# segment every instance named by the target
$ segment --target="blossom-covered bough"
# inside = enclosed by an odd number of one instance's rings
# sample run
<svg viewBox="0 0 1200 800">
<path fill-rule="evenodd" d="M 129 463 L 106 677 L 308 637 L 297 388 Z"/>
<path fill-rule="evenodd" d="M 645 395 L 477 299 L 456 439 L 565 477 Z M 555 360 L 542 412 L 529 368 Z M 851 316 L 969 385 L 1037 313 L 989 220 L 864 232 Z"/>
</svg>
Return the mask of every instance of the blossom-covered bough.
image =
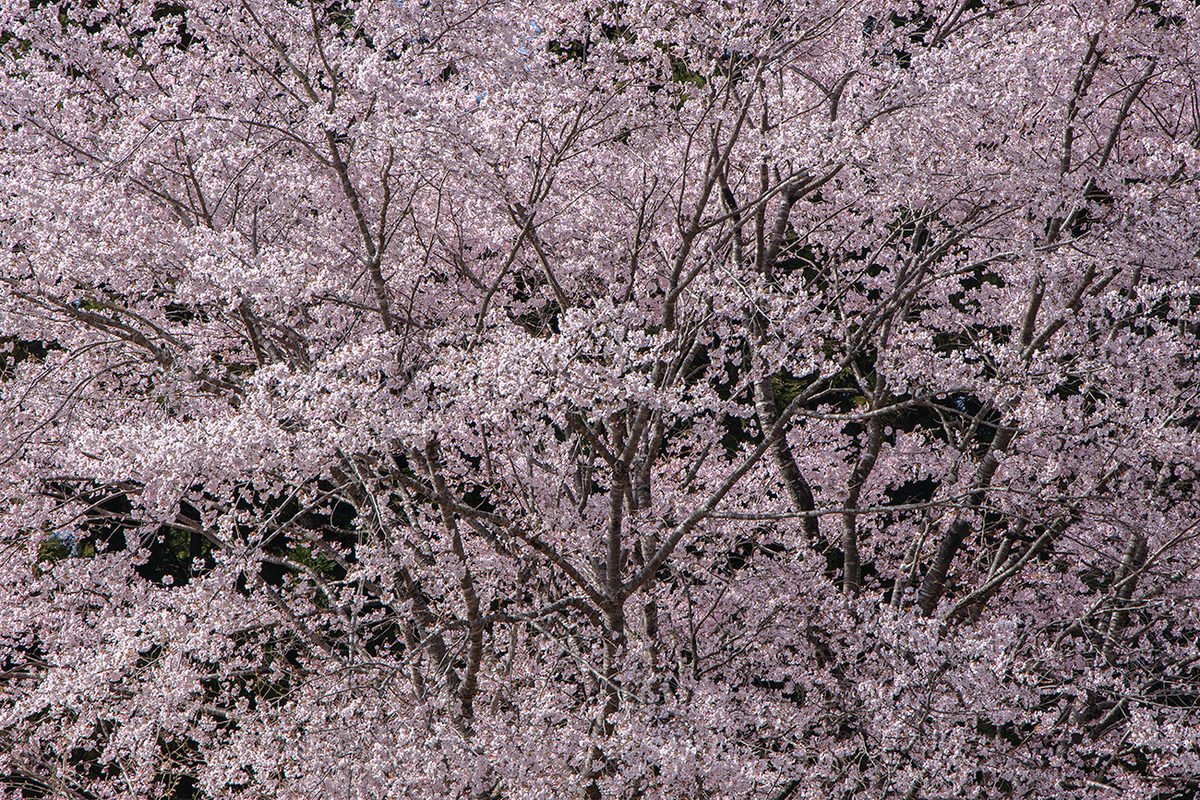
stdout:
<svg viewBox="0 0 1200 800">
<path fill-rule="evenodd" d="M 1192 0 L 694 3 L 452 0 L 9 0 L 0 22 L 0 782 L 28 797 L 312 798 L 675 798 L 1194 797 L 1200 783 L 1200 374 L 1200 8 Z"/>
</svg>

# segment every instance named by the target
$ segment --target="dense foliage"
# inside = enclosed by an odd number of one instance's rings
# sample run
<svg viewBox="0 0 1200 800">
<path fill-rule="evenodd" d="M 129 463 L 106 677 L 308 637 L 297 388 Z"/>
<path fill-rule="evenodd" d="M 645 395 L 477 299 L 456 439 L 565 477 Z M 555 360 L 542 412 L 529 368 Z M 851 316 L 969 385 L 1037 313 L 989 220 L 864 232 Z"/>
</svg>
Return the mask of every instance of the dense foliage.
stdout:
<svg viewBox="0 0 1200 800">
<path fill-rule="evenodd" d="M 675 798 L 1196 797 L 1200 780 L 1200 66 L 1200 7 L 1190 0 L 767 0 L 665 3 L 634 0 L 4 0 L 0 23 L 0 781 L 27 797 L 318 798 Z"/>
</svg>

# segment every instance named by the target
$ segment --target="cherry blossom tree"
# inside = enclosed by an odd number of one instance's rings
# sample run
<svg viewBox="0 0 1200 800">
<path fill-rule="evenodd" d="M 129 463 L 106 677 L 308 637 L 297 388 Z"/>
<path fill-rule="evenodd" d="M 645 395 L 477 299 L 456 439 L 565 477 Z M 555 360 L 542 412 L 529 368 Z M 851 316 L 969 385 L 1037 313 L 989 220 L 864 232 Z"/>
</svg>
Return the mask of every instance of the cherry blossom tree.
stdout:
<svg viewBox="0 0 1200 800">
<path fill-rule="evenodd" d="M 678 798 L 1195 797 L 1200 785 L 1200 12 L 1194 0 L 604 2 L 492 0 L 8 0 L 0 13 L 0 781 L 18 796 L 66 798 Z"/>
</svg>

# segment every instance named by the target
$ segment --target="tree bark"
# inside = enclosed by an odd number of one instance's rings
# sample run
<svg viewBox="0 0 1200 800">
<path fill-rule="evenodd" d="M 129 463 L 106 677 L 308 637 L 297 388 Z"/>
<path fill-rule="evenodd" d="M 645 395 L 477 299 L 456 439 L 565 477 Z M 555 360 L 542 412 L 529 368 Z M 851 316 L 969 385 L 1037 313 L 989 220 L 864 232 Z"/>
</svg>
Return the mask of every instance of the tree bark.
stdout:
<svg viewBox="0 0 1200 800">
<path fill-rule="evenodd" d="M 987 453 L 977 468 L 973 482 L 974 492 L 968 502 L 968 511 L 960 512 L 951 523 L 941 541 L 936 555 L 919 588 L 917 601 L 921 612 L 924 616 L 932 616 L 945 590 L 945 583 L 949 568 L 959 548 L 972 528 L 968 514 L 980 509 L 986 496 L 986 490 L 999 464 L 998 455 L 1008 447 L 1016 433 L 1015 427 L 999 427 Z"/>
</svg>

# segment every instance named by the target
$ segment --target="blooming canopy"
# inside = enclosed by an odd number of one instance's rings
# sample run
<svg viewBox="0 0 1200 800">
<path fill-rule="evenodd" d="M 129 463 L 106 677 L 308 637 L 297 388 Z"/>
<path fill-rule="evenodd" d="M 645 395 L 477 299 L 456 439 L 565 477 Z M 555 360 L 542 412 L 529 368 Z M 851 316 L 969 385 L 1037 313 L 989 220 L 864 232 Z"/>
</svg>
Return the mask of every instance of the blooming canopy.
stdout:
<svg viewBox="0 0 1200 800">
<path fill-rule="evenodd" d="M 296 798 L 321 797 L 652 798 L 1193 797 L 1200 779 L 1200 512 L 1195 471 L 1200 463 L 1200 8 L 1191 0 L 595 2 L 588 0 L 6 0 L 0 21 L 0 781 L 30 797 Z"/>
</svg>

